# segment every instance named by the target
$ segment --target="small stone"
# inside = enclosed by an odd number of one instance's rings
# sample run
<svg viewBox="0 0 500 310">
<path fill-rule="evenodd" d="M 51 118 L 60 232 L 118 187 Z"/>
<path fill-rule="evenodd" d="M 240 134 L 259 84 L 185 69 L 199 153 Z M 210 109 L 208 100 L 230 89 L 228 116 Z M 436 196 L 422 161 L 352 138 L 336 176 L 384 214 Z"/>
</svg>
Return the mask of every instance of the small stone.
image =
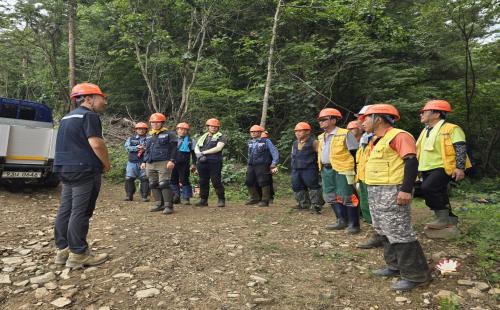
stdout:
<svg viewBox="0 0 500 310">
<path fill-rule="evenodd" d="M 65 280 L 70 279 L 69 272 L 70 274 L 70 268 L 67 268 L 63 270 L 60 275 L 60 278 L 65 279 Z"/>
<path fill-rule="evenodd" d="M 272 303 L 273 301 L 273 299 L 271 298 L 255 298 L 253 301 L 254 303 L 259 305 Z"/>
<path fill-rule="evenodd" d="M 61 308 L 66 306 L 70 304 L 71 304 L 72 301 L 70 299 L 63 297 L 61 297 L 51 302 L 51 304 L 58 308 Z"/>
<path fill-rule="evenodd" d="M 488 290 L 490 287 L 487 283 L 481 282 L 475 282 L 474 284 L 475 288 L 476 288 L 480 291 L 484 292 Z"/>
<path fill-rule="evenodd" d="M 7 274 L 0 274 L 0 284 L 8 284 L 10 285 L 12 283 L 10 279 L 10 276 Z"/>
<path fill-rule="evenodd" d="M 488 293 L 491 295 L 500 295 L 500 288 L 491 288 Z"/>
<path fill-rule="evenodd" d="M 424 304 L 429 305 L 430 303 L 429 299 L 426 298 L 423 300 Z"/>
<path fill-rule="evenodd" d="M 103 307 L 99 307 L 98 310 L 110 310 L 111 309 L 110 306 L 101 306 Z"/>
<path fill-rule="evenodd" d="M 40 287 L 42 288 L 37 288 L 35 291 L 35 298 L 37 299 L 41 299 L 49 294 L 48 290 L 44 287 Z"/>
<path fill-rule="evenodd" d="M 46 289 L 51 290 L 55 290 L 57 288 L 57 284 L 56 284 L 53 282 L 47 282 L 49 283 L 45 283 L 44 286 Z"/>
<path fill-rule="evenodd" d="M 68 290 L 63 293 L 63 297 L 68 298 L 68 299 L 73 297 L 78 291 L 78 288 L 73 288 Z"/>
<path fill-rule="evenodd" d="M 49 272 L 42 275 L 36 277 L 30 278 L 30 283 L 35 284 L 43 284 L 51 281 L 55 279 L 56 277 L 54 273 L 53 272 Z"/>
<path fill-rule="evenodd" d="M 113 294 L 116 292 L 116 289 L 117 288 L 113 287 L 108 291 Z"/>
<path fill-rule="evenodd" d="M 250 278 L 255 281 L 261 283 L 267 283 L 268 281 L 268 280 L 259 276 L 255 275 L 251 275 Z"/>
<path fill-rule="evenodd" d="M 433 253 L 431 257 L 434 262 L 439 262 L 439 260 L 447 257 L 447 254 L 445 252 L 441 251 L 435 253 Z"/>
<path fill-rule="evenodd" d="M 75 285 L 64 285 L 59 288 L 62 290 L 67 290 L 75 287 Z"/>
<path fill-rule="evenodd" d="M 227 294 L 228 298 L 239 298 L 240 295 L 236 293 L 231 293 Z"/>
<path fill-rule="evenodd" d="M 24 281 L 14 282 L 13 285 L 15 286 L 22 287 L 26 286 L 29 282 L 29 280 L 22 280 Z"/>
<path fill-rule="evenodd" d="M 197 297 L 192 297 L 188 299 L 191 300 L 189 301 L 195 302 L 201 299 Z"/>
<path fill-rule="evenodd" d="M 333 247 L 331 243 L 329 242 L 324 242 L 319 246 L 322 248 L 329 249 Z"/>
<path fill-rule="evenodd" d="M 247 287 L 254 287 L 257 283 L 252 281 L 247 283 Z"/>
<path fill-rule="evenodd" d="M 408 298 L 400 296 L 397 296 L 395 299 L 396 302 L 401 303 L 406 303 L 408 300 Z"/>
<path fill-rule="evenodd" d="M 90 273 L 95 271 L 99 269 L 96 267 L 91 267 L 86 269 L 85 268 L 84 273 Z"/>
<path fill-rule="evenodd" d="M 7 258 L 2 258 L 2 260 L 3 264 L 8 265 L 20 265 L 25 261 L 20 257 L 5 257 Z"/>
<path fill-rule="evenodd" d="M 467 280 L 458 280 L 457 283 L 458 285 L 465 286 L 470 286 L 470 287 L 474 286 L 475 283 L 473 281 Z"/>
<path fill-rule="evenodd" d="M 468 289 L 467 292 L 471 297 L 476 299 L 478 298 L 482 298 L 484 295 L 479 289 L 475 288 L 470 288 L 472 289 Z"/>
<path fill-rule="evenodd" d="M 136 292 L 135 297 L 139 299 L 147 298 L 155 296 L 160 294 L 160 292 L 158 289 L 154 288 L 148 288 L 150 289 L 141 290 Z"/>
<path fill-rule="evenodd" d="M 126 273 L 119 273 L 114 275 L 113 274 L 113 278 L 132 278 L 133 276 L 132 274 Z"/>
</svg>

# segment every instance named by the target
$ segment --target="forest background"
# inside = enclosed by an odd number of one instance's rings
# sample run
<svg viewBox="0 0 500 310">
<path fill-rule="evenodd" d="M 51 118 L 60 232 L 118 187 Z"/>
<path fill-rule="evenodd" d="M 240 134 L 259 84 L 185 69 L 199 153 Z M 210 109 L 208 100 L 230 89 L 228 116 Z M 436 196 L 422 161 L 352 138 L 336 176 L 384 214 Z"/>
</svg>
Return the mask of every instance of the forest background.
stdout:
<svg viewBox="0 0 500 310">
<path fill-rule="evenodd" d="M 345 125 L 363 105 L 386 101 L 397 106 L 403 116 L 397 126 L 417 135 L 423 126 L 419 121 L 419 109 L 430 99 L 445 99 L 451 102 L 454 110 L 448 119 L 464 128 L 478 175 L 498 175 L 500 145 L 500 83 L 499 2 L 492 0 L 306 0 L 271 1 L 267 0 L 68 0 L 10 1 L 0 3 L 0 96 L 45 102 L 55 110 L 57 120 L 70 108 L 68 93 L 75 82 L 89 81 L 98 84 L 109 96 L 108 115 L 143 121 L 153 112 L 159 111 L 168 115 L 171 129 L 179 121 L 190 122 L 193 133 L 201 133 L 206 118 L 217 117 L 223 122 L 221 130 L 231 138 L 225 155 L 235 162 L 244 162 L 249 128 L 252 124 L 264 123 L 282 154 L 282 162 L 287 166 L 295 123 L 307 120 L 319 134 L 316 115 L 324 107 L 337 107 L 344 116 L 339 125 Z M 268 98 L 263 101 L 267 80 L 269 85 Z"/>
</svg>

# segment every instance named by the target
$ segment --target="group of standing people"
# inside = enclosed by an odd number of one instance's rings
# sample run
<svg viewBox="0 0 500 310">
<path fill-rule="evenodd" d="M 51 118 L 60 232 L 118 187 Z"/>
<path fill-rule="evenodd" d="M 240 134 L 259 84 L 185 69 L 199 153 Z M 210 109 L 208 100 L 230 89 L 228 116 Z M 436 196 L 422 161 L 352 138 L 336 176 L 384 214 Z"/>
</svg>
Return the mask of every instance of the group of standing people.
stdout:
<svg viewBox="0 0 500 310">
<path fill-rule="evenodd" d="M 435 220 L 425 225 L 428 235 L 450 236 L 456 233 L 458 219 L 451 209 L 448 194 L 448 184 L 452 179 L 458 181 L 464 178 L 465 170 L 471 166 L 466 152 L 465 135 L 459 126 L 446 122 L 446 116 L 452 111 L 449 102 L 442 100 L 431 100 L 420 110 L 420 118 L 425 127 L 416 142 L 410 133 L 394 127 L 400 116 L 399 111 L 391 104 L 376 104 L 363 107 L 347 129 L 336 126 L 342 116 L 339 110 L 331 108 L 322 109 L 316 119 L 324 132 L 316 139 L 311 133 L 311 126 L 303 121 L 294 127 L 296 139 L 291 149 L 292 185 L 298 209 L 309 209 L 314 213 L 320 213 L 325 202 L 332 207 L 337 222 L 327 225 L 325 229 L 344 230 L 349 234 L 360 233 L 360 214 L 372 227 L 374 232 L 367 241 L 359 245 L 360 249 L 383 246 L 386 266 L 372 272 L 381 277 L 401 276 L 392 286 L 394 290 L 410 290 L 431 281 L 429 268 L 422 249 L 412 228 L 410 208 L 415 181 L 420 171 L 422 181 L 421 190 L 427 206 L 434 211 Z M 107 259 L 107 254 L 96 255 L 90 252 L 86 239 L 89 224 L 100 188 L 101 174 L 110 169 L 109 157 L 102 135 L 102 130 L 98 113 L 103 112 L 107 102 L 105 94 L 95 84 L 83 83 L 73 87 L 71 98 L 80 106 L 62 118 L 58 134 L 54 167 L 62 179 L 61 203 L 55 222 L 56 263 L 75 268 L 100 264 Z M 216 119 L 207 120 L 205 133 L 195 142 L 189 134 L 189 124 L 179 122 L 175 132 L 165 129 L 166 115 L 155 113 L 149 118 L 150 128 L 143 122 L 135 126 L 136 134 L 127 139 L 125 146 L 129 154 L 125 184 L 126 200 L 132 200 L 135 190 L 135 180 L 139 179 L 142 200 L 147 201 L 150 190 L 156 202 L 151 210 L 171 214 L 175 202 L 188 204 L 193 192 L 188 175 L 195 170 L 199 174 L 200 200 L 196 205 L 202 207 L 208 205 L 209 186 L 210 180 L 216 190 L 218 207 L 225 207 L 225 195 L 221 177 L 223 157 L 222 152 L 228 140 L 220 131 L 220 122 Z M 251 139 L 248 144 L 248 164 L 246 180 L 250 198 L 246 204 L 266 207 L 272 202 L 274 194 L 272 176 L 278 172 L 279 153 L 261 126 L 255 125 L 250 128 Z"/>
</svg>

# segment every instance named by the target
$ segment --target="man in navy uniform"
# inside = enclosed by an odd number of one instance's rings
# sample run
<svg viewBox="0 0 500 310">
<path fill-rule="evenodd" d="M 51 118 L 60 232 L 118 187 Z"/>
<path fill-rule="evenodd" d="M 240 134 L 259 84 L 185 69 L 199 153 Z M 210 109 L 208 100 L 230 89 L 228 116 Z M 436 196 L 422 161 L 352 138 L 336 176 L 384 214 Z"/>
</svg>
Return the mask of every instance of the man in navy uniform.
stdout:
<svg viewBox="0 0 500 310">
<path fill-rule="evenodd" d="M 143 122 L 139 122 L 134 127 L 136 134 L 129 137 L 126 141 L 124 146 L 128 153 L 128 160 L 126 168 L 125 186 L 126 196 L 125 201 L 133 201 L 133 196 L 136 190 L 135 180 L 140 179 L 140 193 L 144 202 L 149 202 L 149 182 L 145 170 L 141 170 L 140 165 L 142 163 L 144 155 L 146 135 L 149 126 Z"/>
<path fill-rule="evenodd" d="M 60 205 L 55 222 L 54 237 L 57 249 L 55 263 L 73 268 L 79 268 L 101 264 L 107 259 L 108 255 L 104 253 L 96 255 L 91 253 L 86 239 L 89 227 L 89 221 L 95 208 L 101 185 L 101 173 L 110 171 L 110 164 L 107 147 L 103 139 L 101 122 L 98 113 L 102 113 L 105 109 L 107 102 L 106 96 L 97 85 L 89 83 L 82 83 L 74 86 L 70 96 L 79 106 L 61 119 L 57 139 L 54 164 L 54 171 L 58 173 L 62 182 L 62 188 Z"/>
</svg>

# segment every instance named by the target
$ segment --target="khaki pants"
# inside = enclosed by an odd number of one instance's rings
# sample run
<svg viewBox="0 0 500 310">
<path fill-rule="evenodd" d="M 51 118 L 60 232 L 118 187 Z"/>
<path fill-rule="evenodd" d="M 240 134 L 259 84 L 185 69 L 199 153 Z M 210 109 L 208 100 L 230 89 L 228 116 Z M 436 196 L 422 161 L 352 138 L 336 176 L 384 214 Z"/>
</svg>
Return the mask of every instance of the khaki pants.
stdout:
<svg viewBox="0 0 500 310">
<path fill-rule="evenodd" d="M 166 182 L 170 183 L 171 175 L 172 171 L 167 169 L 167 162 L 169 161 L 157 161 L 159 162 L 146 163 L 146 174 L 148 177 L 150 184 L 158 184 L 162 182 Z"/>
</svg>

